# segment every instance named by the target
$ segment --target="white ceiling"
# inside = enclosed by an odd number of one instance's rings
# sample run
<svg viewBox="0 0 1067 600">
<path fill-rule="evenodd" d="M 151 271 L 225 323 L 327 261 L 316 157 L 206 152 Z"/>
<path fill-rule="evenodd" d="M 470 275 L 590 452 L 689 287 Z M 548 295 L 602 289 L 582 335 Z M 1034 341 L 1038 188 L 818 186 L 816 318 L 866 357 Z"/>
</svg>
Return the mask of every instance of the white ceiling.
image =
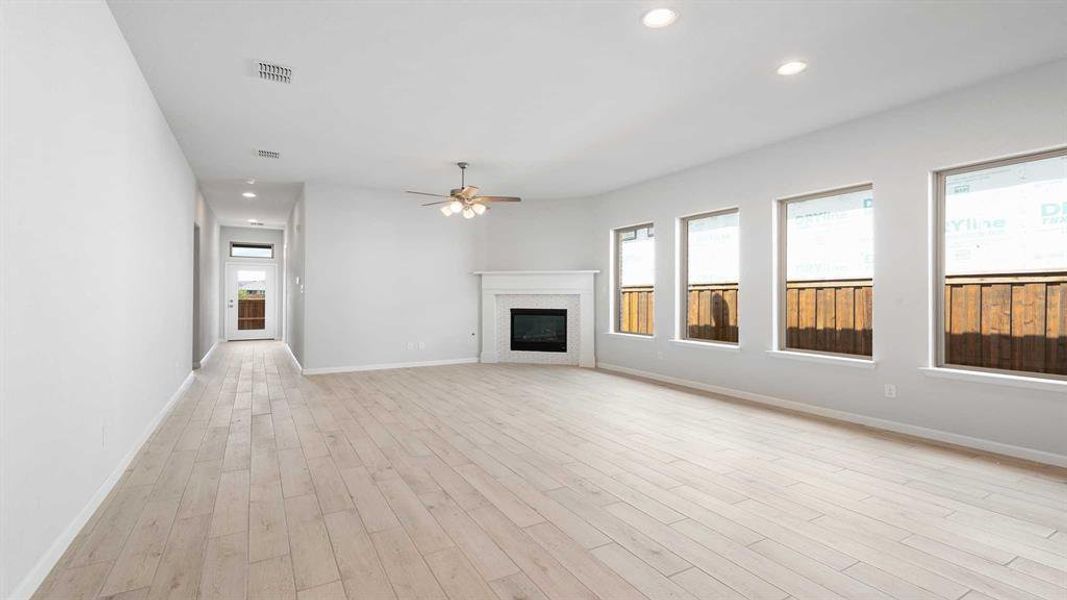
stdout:
<svg viewBox="0 0 1067 600">
<path fill-rule="evenodd" d="M 284 226 L 294 203 L 302 190 L 302 183 L 260 181 L 256 180 L 254 184 L 248 184 L 245 179 L 211 179 L 201 181 L 200 187 L 212 208 L 216 217 L 222 225 L 249 227 L 249 220 L 253 219 L 268 227 L 276 228 Z M 255 198 L 246 198 L 241 195 L 247 191 L 255 193 Z"/>
<path fill-rule="evenodd" d="M 226 214 L 243 209 L 235 183 L 251 176 L 263 181 L 326 180 L 375 188 L 444 191 L 458 183 L 454 161 L 471 161 L 468 179 L 488 193 L 544 198 L 598 193 L 894 106 L 1067 54 L 1067 2 L 670 2 L 681 14 L 675 26 L 654 31 L 639 24 L 647 2 L 242 2 L 111 1 L 112 10 L 212 204 Z M 293 67 L 292 85 L 271 84 L 252 77 L 252 62 L 260 58 Z M 791 79 L 775 75 L 775 66 L 793 57 L 810 61 L 810 70 Z M 280 151 L 279 161 L 256 158 L 255 147 Z"/>
</svg>

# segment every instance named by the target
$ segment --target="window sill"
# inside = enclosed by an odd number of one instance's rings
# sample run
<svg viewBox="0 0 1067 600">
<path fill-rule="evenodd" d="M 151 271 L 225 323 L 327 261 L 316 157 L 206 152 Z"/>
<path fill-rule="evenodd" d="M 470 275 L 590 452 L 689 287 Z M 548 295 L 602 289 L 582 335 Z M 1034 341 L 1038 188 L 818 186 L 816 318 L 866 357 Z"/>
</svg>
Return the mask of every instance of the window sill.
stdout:
<svg viewBox="0 0 1067 600">
<path fill-rule="evenodd" d="M 654 335 L 640 334 L 623 333 L 619 332 L 609 331 L 604 333 L 610 336 L 642 340 L 648 340 L 650 341 L 654 339 Z"/>
<path fill-rule="evenodd" d="M 877 363 L 872 359 L 851 358 L 849 357 L 804 352 L 789 350 L 768 350 L 767 353 L 774 357 L 809 362 L 868 369 L 874 369 Z"/>
<path fill-rule="evenodd" d="M 1059 380 L 1002 373 L 997 373 L 947 367 L 920 367 L 920 371 L 926 376 L 987 384 L 1061 392 L 1067 392 L 1067 380 Z"/>
<path fill-rule="evenodd" d="M 720 351 L 739 352 L 740 348 L 739 344 L 711 341 L 701 341 L 688 339 L 672 338 L 669 342 L 680 346 L 700 348 Z"/>
</svg>

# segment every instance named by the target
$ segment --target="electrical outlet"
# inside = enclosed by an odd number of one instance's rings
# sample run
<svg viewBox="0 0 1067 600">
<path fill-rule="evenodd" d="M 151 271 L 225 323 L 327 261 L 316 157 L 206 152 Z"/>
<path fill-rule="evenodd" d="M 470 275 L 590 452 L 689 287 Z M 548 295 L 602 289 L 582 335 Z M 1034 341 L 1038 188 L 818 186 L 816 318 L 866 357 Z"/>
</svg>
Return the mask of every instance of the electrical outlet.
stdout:
<svg viewBox="0 0 1067 600">
<path fill-rule="evenodd" d="M 662 360 L 664 359 L 663 352 L 661 351 L 657 351 L 657 359 Z"/>
<path fill-rule="evenodd" d="M 893 384 L 885 384 L 884 389 L 884 396 L 887 398 L 897 398 L 897 387 Z"/>
</svg>

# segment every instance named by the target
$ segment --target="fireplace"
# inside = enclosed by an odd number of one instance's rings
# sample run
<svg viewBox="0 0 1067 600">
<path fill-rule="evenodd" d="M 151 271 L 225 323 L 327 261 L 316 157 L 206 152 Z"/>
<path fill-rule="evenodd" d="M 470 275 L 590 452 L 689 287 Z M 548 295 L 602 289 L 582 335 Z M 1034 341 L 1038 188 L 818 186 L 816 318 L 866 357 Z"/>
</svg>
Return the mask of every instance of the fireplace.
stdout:
<svg viewBox="0 0 1067 600">
<path fill-rule="evenodd" d="M 488 271 L 476 272 L 481 278 L 481 363 L 511 362 L 516 363 L 571 365 L 592 368 L 596 367 L 595 344 L 595 271 Z M 522 323 L 514 323 L 513 310 L 546 309 L 556 312 L 550 315 L 554 320 L 553 327 L 558 326 L 561 334 L 565 329 L 567 337 L 554 344 L 556 351 L 526 351 L 517 349 L 535 340 L 514 339 L 512 332 L 519 332 Z"/>
<path fill-rule="evenodd" d="M 510 312 L 511 316 L 510 339 L 510 350 L 517 351 L 554 352 L 567 353 L 567 309 L 530 309 L 512 308 Z"/>
</svg>

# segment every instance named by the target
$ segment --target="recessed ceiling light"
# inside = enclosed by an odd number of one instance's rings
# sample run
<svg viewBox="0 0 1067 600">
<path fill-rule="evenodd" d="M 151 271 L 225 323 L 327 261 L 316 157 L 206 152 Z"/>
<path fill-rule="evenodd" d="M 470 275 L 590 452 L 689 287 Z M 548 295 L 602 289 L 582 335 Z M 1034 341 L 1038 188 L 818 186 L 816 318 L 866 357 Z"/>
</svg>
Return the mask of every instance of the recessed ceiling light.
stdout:
<svg viewBox="0 0 1067 600">
<path fill-rule="evenodd" d="M 647 11 L 642 18 L 643 24 L 650 28 L 661 28 L 666 27 L 674 23 L 678 17 L 678 13 L 670 8 L 658 8 Z"/>
<path fill-rule="evenodd" d="M 777 74 L 785 76 L 789 76 L 798 74 L 806 70 L 808 66 L 806 62 L 800 61 L 791 61 L 780 65 L 777 69 Z"/>
<path fill-rule="evenodd" d="M 242 193 L 242 196 L 246 198 L 254 198 L 257 196 L 254 192 L 248 191 Z"/>
<path fill-rule="evenodd" d="M 256 181 L 254 178 L 248 178 L 250 179 L 246 179 L 246 183 L 249 185 L 254 185 Z"/>
</svg>

